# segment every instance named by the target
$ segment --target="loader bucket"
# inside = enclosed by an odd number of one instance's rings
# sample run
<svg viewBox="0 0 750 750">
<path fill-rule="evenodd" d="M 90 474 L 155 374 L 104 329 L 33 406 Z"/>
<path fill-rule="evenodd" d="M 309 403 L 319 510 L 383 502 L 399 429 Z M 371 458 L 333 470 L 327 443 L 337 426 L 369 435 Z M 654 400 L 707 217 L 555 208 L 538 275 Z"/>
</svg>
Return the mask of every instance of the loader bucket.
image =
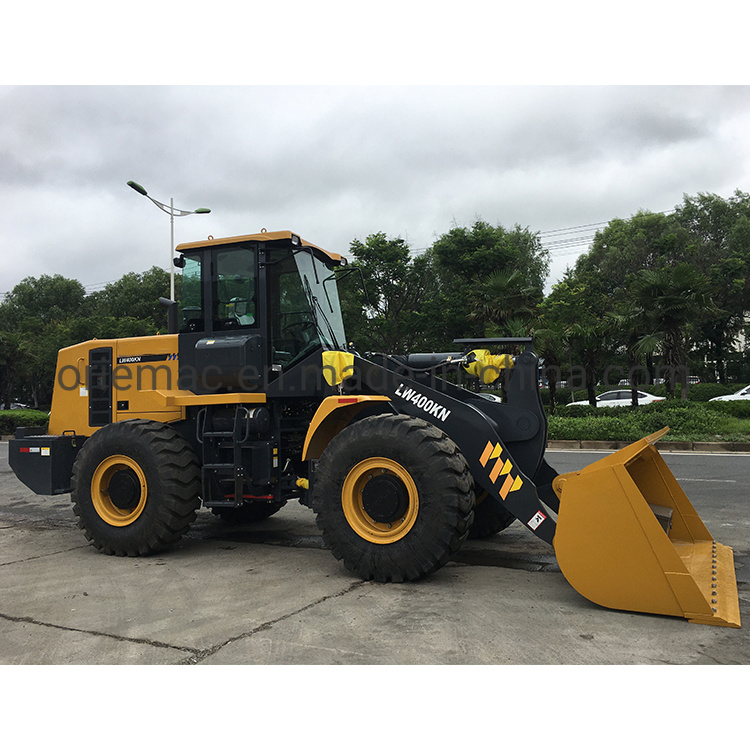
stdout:
<svg viewBox="0 0 750 750">
<path fill-rule="evenodd" d="M 665 428 L 578 471 L 559 475 L 552 484 L 561 502 L 554 545 L 559 565 L 568 582 L 584 597 L 602 606 L 617 609 L 683 617 L 695 623 L 741 628 L 738 596 L 732 548 L 715 542 L 654 445 L 670 428 Z"/>
</svg>

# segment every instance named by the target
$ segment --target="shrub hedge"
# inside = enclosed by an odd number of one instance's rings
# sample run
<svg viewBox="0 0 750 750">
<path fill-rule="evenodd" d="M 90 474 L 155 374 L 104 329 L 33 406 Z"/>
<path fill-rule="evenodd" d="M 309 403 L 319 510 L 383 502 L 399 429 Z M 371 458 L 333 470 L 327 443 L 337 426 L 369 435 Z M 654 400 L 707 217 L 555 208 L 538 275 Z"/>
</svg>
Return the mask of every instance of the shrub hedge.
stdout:
<svg viewBox="0 0 750 750">
<path fill-rule="evenodd" d="M 712 398 L 719 396 L 732 394 L 744 386 L 741 384 L 726 385 L 718 383 L 700 383 L 689 386 L 688 395 L 688 400 L 695 401 L 707 402 Z"/>
<path fill-rule="evenodd" d="M 670 431 L 665 440 L 715 440 L 717 436 L 724 440 L 750 440 L 750 402 L 718 402 L 706 403 L 671 399 L 666 401 L 640 406 L 635 409 L 624 407 L 613 408 L 584 406 L 565 408 L 556 411 L 555 416 L 549 416 L 549 439 L 598 440 L 613 440 L 626 441 L 638 439 L 668 426 Z"/>
<path fill-rule="evenodd" d="M 735 400 L 737 401 L 713 402 L 707 403 L 706 407 L 711 410 L 726 415 L 741 419 L 750 419 L 750 400 Z"/>
<path fill-rule="evenodd" d="M 632 423 L 645 434 L 649 434 L 669 425 L 671 433 L 682 436 L 695 435 L 713 435 L 721 431 L 722 416 L 714 411 L 710 410 L 703 404 L 673 399 L 663 402 L 640 406 L 632 412 L 631 419 Z"/>
<path fill-rule="evenodd" d="M 22 427 L 41 426 L 46 429 L 48 425 L 49 417 L 48 413 L 30 409 L 15 409 L 13 410 L 0 410 L 0 435 L 10 435 L 14 434 L 16 427 Z"/>
<path fill-rule="evenodd" d="M 631 441 L 636 440 L 643 436 L 636 427 L 619 417 L 612 416 L 598 417 L 587 416 L 583 417 L 565 417 L 549 416 L 549 425 L 548 438 L 552 440 L 606 440 Z"/>
</svg>

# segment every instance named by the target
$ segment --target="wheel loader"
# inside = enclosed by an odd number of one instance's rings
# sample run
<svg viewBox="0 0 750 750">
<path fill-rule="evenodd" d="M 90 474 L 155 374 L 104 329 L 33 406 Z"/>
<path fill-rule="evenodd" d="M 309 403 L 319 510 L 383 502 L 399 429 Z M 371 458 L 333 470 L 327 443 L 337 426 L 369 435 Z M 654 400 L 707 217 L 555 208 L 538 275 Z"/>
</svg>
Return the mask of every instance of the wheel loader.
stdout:
<svg viewBox="0 0 750 750">
<path fill-rule="evenodd" d="M 732 548 L 716 543 L 654 446 L 665 430 L 645 438 L 578 471 L 559 475 L 546 460 L 547 423 L 538 388 L 539 363 L 531 339 L 458 339 L 453 353 L 360 354 L 346 342 L 337 289 L 339 276 L 352 272 L 343 256 L 321 249 L 291 231 L 265 232 L 178 245 L 175 265 L 182 270 L 181 301 L 161 299 L 168 309 L 168 335 L 85 342 L 60 350 L 48 432 L 20 428 L 10 443 L 10 463 L 18 478 L 39 495 L 70 493 L 80 529 L 95 548 L 108 555 L 147 555 L 171 546 L 187 532 L 201 504 L 229 522 L 255 522 L 269 517 L 294 498 L 312 509 L 326 545 L 350 572 L 366 580 L 399 582 L 420 579 L 445 565 L 468 537 L 486 537 L 517 521 L 554 548 L 563 575 L 581 595 L 606 608 L 681 617 L 696 623 L 741 627 Z"/>
</svg>

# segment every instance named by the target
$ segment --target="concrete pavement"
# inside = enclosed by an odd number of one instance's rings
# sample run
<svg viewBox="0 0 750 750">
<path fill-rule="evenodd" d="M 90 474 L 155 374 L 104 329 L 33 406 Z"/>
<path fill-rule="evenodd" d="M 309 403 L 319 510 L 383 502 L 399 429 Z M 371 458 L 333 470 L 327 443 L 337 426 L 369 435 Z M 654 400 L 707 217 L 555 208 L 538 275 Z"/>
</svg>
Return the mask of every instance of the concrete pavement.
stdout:
<svg viewBox="0 0 750 750">
<path fill-rule="evenodd" d="M 750 456 L 667 458 L 692 498 L 697 491 L 699 513 L 719 541 L 734 546 L 743 630 L 693 625 L 681 619 L 606 610 L 580 597 L 559 572 L 553 550 L 518 523 L 488 540 L 466 542 L 453 561 L 428 579 L 413 584 L 380 584 L 356 580 L 324 547 L 311 510 L 294 502 L 260 524 L 232 527 L 203 510 L 186 538 L 171 551 L 148 558 L 113 558 L 96 553 L 76 526 L 68 496 L 36 497 L 17 480 L 7 465 L 7 445 L 0 444 L 0 664 L 667 664 L 750 664 L 750 585 L 746 477 Z M 577 451 L 547 454 L 558 470 L 569 471 L 594 459 Z"/>
<path fill-rule="evenodd" d="M 204 512 L 189 536 L 171 552 L 148 558 L 112 558 L 93 551 L 72 521 L 51 523 L 0 517 L 0 664 L 741 664 L 750 662 L 750 640 L 744 630 L 692 625 L 680 619 L 605 610 L 580 597 L 564 580 L 549 549 L 517 524 L 491 540 L 467 542 L 454 561 L 425 581 L 402 585 L 366 583 L 352 578 L 321 544 L 311 511 L 297 505 L 258 525 L 231 530 Z M 746 623 L 750 621 L 746 583 L 741 583 L 741 611 Z"/>
</svg>

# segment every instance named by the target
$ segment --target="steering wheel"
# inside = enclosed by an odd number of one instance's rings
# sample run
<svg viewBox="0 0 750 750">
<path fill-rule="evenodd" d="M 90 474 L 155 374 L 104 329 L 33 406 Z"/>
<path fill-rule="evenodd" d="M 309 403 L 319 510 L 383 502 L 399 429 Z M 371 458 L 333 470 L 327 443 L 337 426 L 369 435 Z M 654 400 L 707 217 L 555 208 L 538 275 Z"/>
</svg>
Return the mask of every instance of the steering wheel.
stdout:
<svg viewBox="0 0 750 750">
<path fill-rule="evenodd" d="M 306 320 L 302 320 L 288 324 L 282 328 L 282 333 L 300 342 L 304 345 L 308 343 L 312 337 L 306 332 L 315 330 L 315 325 L 312 321 Z"/>
</svg>

